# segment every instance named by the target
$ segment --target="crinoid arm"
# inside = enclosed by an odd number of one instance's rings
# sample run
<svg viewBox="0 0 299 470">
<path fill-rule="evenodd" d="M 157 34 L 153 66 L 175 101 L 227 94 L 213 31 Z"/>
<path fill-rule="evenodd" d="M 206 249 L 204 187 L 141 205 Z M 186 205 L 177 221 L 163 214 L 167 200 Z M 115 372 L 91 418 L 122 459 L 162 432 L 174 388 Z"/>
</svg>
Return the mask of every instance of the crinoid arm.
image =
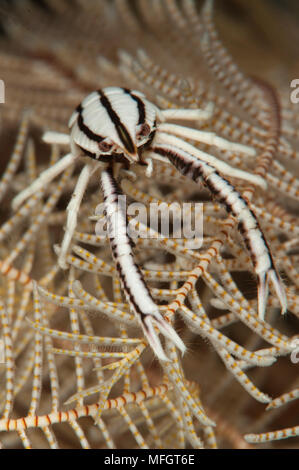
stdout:
<svg viewBox="0 0 299 470">
<path fill-rule="evenodd" d="M 29 186 L 22 191 L 13 199 L 12 204 L 12 208 L 15 210 L 27 199 L 39 190 L 49 183 L 57 176 L 70 166 L 75 161 L 77 157 L 69 153 L 57 161 L 54 165 L 50 167 L 41 173 L 39 177 Z"/>
<path fill-rule="evenodd" d="M 157 306 L 153 300 L 140 270 L 134 261 L 132 250 L 132 241 L 127 232 L 127 224 L 126 209 L 124 204 L 119 197 L 122 193 L 117 185 L 112 173 L 112 166 L 101 172 L 101 184 L 104 197 L 104 205 L 106 213 L 108 230 L 112 253 L 124 292 L 130 306 L 139 320 L 145 335 L 150 345 L 158 358 L 163 361 L 169 361 L 164 352 L 155 327 L 165 336 L 169 339 L 184 353 L 186 348 L 183 342 L 170 324 L 161 315 Z"/>
<path fill-rule="evenodd" d="M 268 294 L 268 282 L 271 280 L 281 305 L 283 314 L 287 309 L 287 304 L 285 291 L 281 280 L 275 268 L 271 252 L 255 215 L 244 198 L 239 193 L 228 181 L 219 174 L 213 166 L 194 157 L 188 153 L 172 145 L 154 144 L 151 150 L 158 154 L 168 158 L 173 165 L 184 175 L 192 179 L 196 182 L 202 181 L 216 198 L 225 206 L 226 210 L 234 216 L 238 222 L 238 227 L 243 237 L 244 241 L 252 260 L 255 271 L 258 277 L 258 311 L 260 319 L 264 319 Z"/>
</svg>

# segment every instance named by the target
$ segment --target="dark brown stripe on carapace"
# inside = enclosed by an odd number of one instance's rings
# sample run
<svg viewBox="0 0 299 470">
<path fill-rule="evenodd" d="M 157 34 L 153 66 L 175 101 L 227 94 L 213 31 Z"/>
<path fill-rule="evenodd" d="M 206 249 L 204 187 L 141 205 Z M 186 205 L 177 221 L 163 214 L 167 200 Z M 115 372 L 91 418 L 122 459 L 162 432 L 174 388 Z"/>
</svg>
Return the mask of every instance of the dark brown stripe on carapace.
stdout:
<svg viewBox="0 0 299 470">
<path fill-rule="evenodd" d="M 124 92 L 130 95 L 131 98 L 136 101 L 138 107 L 138 111 L 139 115 L 138 125 L 144 124 L 145 120 L 145 106 L 143 101 L 137 96 L 132 93 L 131 90 L 127 89 L 128 88 L 123 88 Z"/>
<path fill-rule="evenodd" d="M 94 153 L 89 151 L 78 145 L 78 146 L 82 152 L 83 154 L 83 156 L 87 156 L 93 159 L 98 160 L 97 155 Z"/>
<path fill-rule="evenodd" d="M 99 97 L 102 104 L 106 110 L 111 120 L 115 126 L 116 130 L 121 141 L 128 152 L 132 154 L 135 153 L 135 147 L 133 142 L 126 128 L 115 111 L 113 109 L 109 100 L 103 92 L 102 90 L 98 90 Z"/>
<path fill-rule="evenodd" d="M 83 110 L 81 103 L 76 109 L 79 115 L 77 120 L 78 126 L 81 132 L 83 132 L 89 139 L 94 141 L 97 142 L 102 142 L 104 139 L 104 137 L 94 133 L 89 127 L 85 125 L 82 114 Z"/>
<path fill-rule="evenodd" d="M 125 168 L 129 169 L 130 163 L 130 162 L 127 158 L 123 153 L 117 154 L 119 153 L 113 153 L 108 155 L 104 154 L 100 154 L 98 155 L 94 153 L 87 150 L 80 146 L 78 146 L 82 152 L 82 156 L 87 156 L 98 161 L 107 162 L 113 162 L 111 161 L 122 163 L 125 167 Z"/>
</svg>

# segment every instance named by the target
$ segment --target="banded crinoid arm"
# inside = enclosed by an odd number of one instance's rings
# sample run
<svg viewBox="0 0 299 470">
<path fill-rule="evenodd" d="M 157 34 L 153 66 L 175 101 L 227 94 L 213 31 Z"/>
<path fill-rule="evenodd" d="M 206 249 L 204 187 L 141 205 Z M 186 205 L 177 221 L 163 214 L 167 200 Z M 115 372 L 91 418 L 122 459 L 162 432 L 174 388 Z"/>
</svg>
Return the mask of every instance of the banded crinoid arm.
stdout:
<svg viewBox="0 0 299 470">
<path fill-rule="evenodd" d="M 225 205 L 227 211 L 232 213 L 238 222 L 238 227 L 243 237 L 244 241 L 252 260 L 254 268 L 258 278 L 258 311 L 260 319 L 264 319 L 268 294 L 268 284 L 271 279 L 282 308 L 282 313 L 285 313 L 287 309 L 287 300 L 283 284 L 273 262 L 272 254 L 256 217 L 246 201 L 239 193 L 226 179 L 222 177 L 212 165 L 202 161 L 181 149 L 175 146 L 167 144 L 153 144 L 151 150 L 159 155 L 168 158 L 173 165 L 184 175 L 192 179 L 196 182 L 202 181 L 216 198 Z"/>
<path fill-rule="evenodd" d="M 72 164 L 74 163 L 77 157 L 69 153 L 57 161 L 55 165 L 51 166 L 42 172 L 36 180 L 13 198 L 12 205 L 13 210 L 17 210 L 25 200 L 47 185 L 50 182 L 59 175 L 65 170 Z M 57 136 L 60 134 L 56 133 L 54 134 Z"/>
<path fill-rule="evenodd" d="M 119 195 L 122 194 L 113 177 L 111 166 L 106 170 L 102 171 L 101 176 L 101 184 L 104 197 L 104 205 L 106 213 L 108 234 L 110 241 L 112 253 L 121 282 L 124 291 L 129 304 L 140 322 L 145 335 L 150 345 L 157 356 L 160 360 L 165 361 L 169 360 L 164 352 L 158 336 L 155 330 L 155 326 L 168 338 L 184 353 L 186 349 L 185 345 L 170 324 L 163 318 L 146 285 L 140 270 L 134 261 L 132 250 L 132 241 L 127 232 L 127 222 L 126 209 L 119 199 Z"/>
</svg>

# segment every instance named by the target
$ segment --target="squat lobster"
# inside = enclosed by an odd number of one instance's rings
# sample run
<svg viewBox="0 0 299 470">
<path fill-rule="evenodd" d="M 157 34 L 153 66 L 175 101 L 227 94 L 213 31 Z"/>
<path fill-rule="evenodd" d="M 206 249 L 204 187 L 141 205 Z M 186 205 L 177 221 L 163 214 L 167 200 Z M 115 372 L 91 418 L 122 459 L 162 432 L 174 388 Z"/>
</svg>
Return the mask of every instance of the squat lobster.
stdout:
<svg viewBox="0 0 299 470">
<path fill-rule="evenodd" d="M 63 157 L 52 167 L 46 170 L 27 188 L 15 197 L 12 204 L 15 210 L 26 199 L 52 180 L 78 158 L 87 156 L 99 163 L 89 162 L 83 167 L 67 209 L 67 224 L 59 255 L 58 262 L 62 270 L 67 268 L 66 260 L 72 237 L 76 227 L 79 208 L 91 175 L 101 167 L 101 181 L 112 253 L 128 303 L 139 319 L 144 332 L 151 346 L 159 359 L 168 361 L 155 330 L 155 326 L 184 353 L 185 345 L 172 327 L 161 315 L 144 281 L 140 270 L 134 261 L 131 247 L 132 243 L 127 231 L 126 211 L 116 203 L 120 190 L 113 176 L 112 167 L 113 162 L 121 162 L 127 166 L 133 163 L 142 163 L 147 165 L 146 175 L 151 175 L 153 159 L 171 162 L 181 173 L 197 182 L 201 181 L 238 221 L 241 232 L 250 255 L 258 278 L 258 310 L 260 318 L 264 318 L 268 293 L 268 282 L 271 280 L 278 296 L 284 314 L 287 308 L 286 296 L 283 285 L 274 265 L 271 253 L 255 215 L 246 202 L 233 186 L 217 172 L 246 180 L 265 188 L 265 181 L 260 177 L 234 168 L 214 157 L 196 148 L 179 137 L 183 137 L 216 146 L 223 149 L 254 155 L 255 151 L 247 146 L 227 141 L 210 132 L 205 132 L 183 126 L 166 123 L 166 119 L 202 120 L 209 118 L 210 110 L 186 109 L 161 110 L 151 102 L 140 92 L 118 87 L 110 87 L 90 93 L 75 110 L 69 121 L 70 135 L 48 132 L 44 136 L 45 142 L 70 144 L 71 152 Z M 117 223 L 117 237 L 112 237 Z"/>
</svg>

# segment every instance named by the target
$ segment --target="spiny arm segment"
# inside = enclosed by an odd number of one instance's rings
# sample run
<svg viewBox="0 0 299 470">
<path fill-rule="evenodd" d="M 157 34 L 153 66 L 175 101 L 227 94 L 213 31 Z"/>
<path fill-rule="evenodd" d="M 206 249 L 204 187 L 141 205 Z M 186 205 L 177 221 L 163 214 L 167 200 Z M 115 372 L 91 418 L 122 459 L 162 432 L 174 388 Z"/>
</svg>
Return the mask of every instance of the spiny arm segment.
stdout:
<svg viewBox="0 0 299 470">
<path fill-rule="evenodd" d="M 245 200 L 231 184 L 219 174 L 213 166 L 194 157 L 188 153 L 172 145 L 162 144 L 156 144 L 150 149 L 158 154 L 168 158 L 175 167 L 184 175 L 192 179 L 196 182 L 202 181 L 219 201 L 225 205 L 227 211 L 233 214 L 238 222 L 238 226 L 251 257 L 258 280 L 258 310 L 259 316 L 263 321 L 265 314 L 268 293 L 268 283 L 271 279 L 282 308 L 282 313 L 285 313 L 287 309 L 287 301 L 284 287 L 275 267 L 269 247 L 255 215 Z"/>
<path fill-rule="evenodd" d="M 101 184 L 104 196 L 104 204 L 107 218 L 108 232 L 112 253 L 121 282 L 123 288 L 126 296 L 136 315 L 139 319 L 145 335 L 158 358 L 163 361 L 169 361 L 164 352 L 158 336 L 155 330 L 155 326 L 168 338 L 184 353 L 186 349 L 185 345 L 170 324 L 161 315 L 157 306 L 153 300 L 140 271 L 134 260 L 132 252 L 132 241 L 127 232 L 127 225 L 126 208 L 119 197 L 121 193 L 113 177 L 112 171 L 111 167 L 101 173 Z"/>
</svg>

